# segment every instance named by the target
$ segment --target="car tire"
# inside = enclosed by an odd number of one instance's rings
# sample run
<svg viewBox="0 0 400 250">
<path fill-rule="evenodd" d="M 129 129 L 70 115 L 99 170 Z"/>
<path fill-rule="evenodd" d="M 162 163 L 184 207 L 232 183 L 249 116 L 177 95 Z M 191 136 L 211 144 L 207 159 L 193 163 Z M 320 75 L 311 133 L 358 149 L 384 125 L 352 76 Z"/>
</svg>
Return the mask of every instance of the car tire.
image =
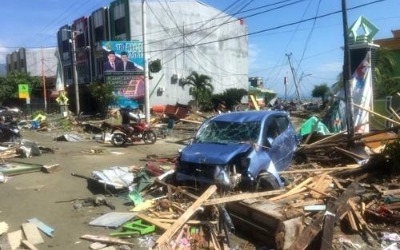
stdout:
<svg viewBox="0 0 400 250">
<path fill-rule="evenodd" d="M 265 172 L 263 173 L 261 173 L 257 179 L 255 191 L 264 191 L 275 190 L 280 188 L 280 186 L 278 182 L 275 177 L 271 173 Z"/>
</svg>

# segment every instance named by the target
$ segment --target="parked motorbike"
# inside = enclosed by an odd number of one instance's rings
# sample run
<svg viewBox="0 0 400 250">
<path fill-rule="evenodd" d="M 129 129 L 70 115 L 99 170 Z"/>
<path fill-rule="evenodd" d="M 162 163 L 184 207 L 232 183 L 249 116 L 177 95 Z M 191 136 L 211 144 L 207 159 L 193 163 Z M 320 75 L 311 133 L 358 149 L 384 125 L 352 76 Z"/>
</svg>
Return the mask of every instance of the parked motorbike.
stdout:
<svg viewBox="0 0 400 250">
<path fill-rule="evenodd" d="M 115 146 L 119 147 L 123 146 L 127 143 L 131 143 L 135 142 L 142 141 L 146 144 L 154 144 L 157 139 L 156 133 L 152 130 L 146 122 L 142 120 L 138 120 L 140 121 L 131 124 L 133 131 L 129 137 L 128 133 L 122 125 L 113 125 L 106 122 L 103 123 L 102 126 L 103 129 L 108 129 L 111 134 L 111 143 Z"/>
<path fill-rule="evenodd" d="M 8 122 L 4 123 L 0 123 L 0 142 L 16 142 L 22 138 L 21 133 L 20 135 L 20 130 L 16 123 L 14 122 Z"/>
</svg>

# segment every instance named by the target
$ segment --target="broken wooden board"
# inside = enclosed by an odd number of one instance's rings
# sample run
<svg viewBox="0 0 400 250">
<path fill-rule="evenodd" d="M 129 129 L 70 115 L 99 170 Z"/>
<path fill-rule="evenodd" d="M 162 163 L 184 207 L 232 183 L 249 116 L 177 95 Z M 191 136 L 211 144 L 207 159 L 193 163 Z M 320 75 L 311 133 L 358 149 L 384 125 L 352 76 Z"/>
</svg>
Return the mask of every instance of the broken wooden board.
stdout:
<svg viewBox="0 0 400 250">
<path fill-rule="evenodd" d="M 79 237 L 82 239 L 89 240 L 89 241 L 105 243 L 109 244 L 126 245 L 135 245 L 135 244 L 128 241 L 122 240 L 115 238 L 107 236 L 99 235 L 94 235 L 86 234 Z"/>
<path fill-rule="evenodd" d="M 29 223 L 23 223 L 22 225 L 22 229 L 27 240 L 34 245 L 40 244 L 44 243 L 44 240 L 41 235 L 37 226 L 33 224 L 28 222 Z"/>
</svg>

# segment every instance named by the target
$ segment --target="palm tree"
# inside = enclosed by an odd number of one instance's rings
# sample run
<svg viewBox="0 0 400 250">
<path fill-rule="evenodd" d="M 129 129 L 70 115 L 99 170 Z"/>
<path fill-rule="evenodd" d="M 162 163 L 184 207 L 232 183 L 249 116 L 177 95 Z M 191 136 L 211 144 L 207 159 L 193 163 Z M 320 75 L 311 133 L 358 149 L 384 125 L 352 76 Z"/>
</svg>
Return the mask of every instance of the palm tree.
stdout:
<svg viewBox="0 0 400 250">
<path fill-rule="evenodd" d="M 196 109 L 200 108 L 199 107 L 199 104 L 206 101 L 211 101 L 211 96 L 214 89 L 213 85 L 211 83 L 211 77 L 206 75 L 200 74 L 195 71 L 192 71 L 190 75 L 185 79 L 187 80 L 183 83 L 183 87 L 187 85 L 190 85 L 189 93 L 193 98 L 196 104 Z"/>
<path fill-rule="evenodd" d="M 398 64 L 396 62 L 394 54 L 390 51 L 385 49 L 377 49 L 376 60 L 375 66 L 373 72 L 374 81 L 375 85 L 375 95 L 378 97 L 382 97 L 393 94 L 400 91 L 400 84 L 399 80 L 394 77 L 394 73 L 396 68 Z"/>
</svg>

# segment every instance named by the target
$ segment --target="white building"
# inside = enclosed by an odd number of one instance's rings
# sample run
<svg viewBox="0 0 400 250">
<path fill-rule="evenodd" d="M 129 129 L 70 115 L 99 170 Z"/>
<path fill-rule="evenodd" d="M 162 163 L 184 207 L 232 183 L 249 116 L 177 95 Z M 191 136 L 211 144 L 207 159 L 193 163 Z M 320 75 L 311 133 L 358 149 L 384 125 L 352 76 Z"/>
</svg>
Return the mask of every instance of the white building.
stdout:
<svg viewBox="0 0 400 250">
<path fill-rule="evenodd" d="M 145 2 L 146 22 L 147 57 L 149 61 L 158 59 L 162 61 L 163 69 L 158 73 L 153 75 L 150 86 L 165 91 L 159 95 L 151 95 L 150 102 L 154 104 L 164 104 L 187 103 L 192 98 L 188 93 L 188 88 L 183 88 L 179 83 L 193 71 L 212 77 L 212 83 L 214 87 L 214 93 L 220 93 L 229 88 L 248 88 L 248 57 L 247 28 L 243 21 L 232 17 L 212 7 L 196 1 L 170 1 L 162 2 Z M 142 28 L 141 1 L 129 0 L 129 9 L 130 36 L 126 37 L 126 33 L 115 36 L 115 40 L 142 40 Z M 117 18 L 125 1 L 120 0 L 115 8 L 110 9 Z"/>
<path fill-rule="evenodd" d="M 57 73 L 57 58 L 55 54 L 56 50 L 56 47 L 50 47 L 48 48 L 37 48 L 33 49 L 25 48 L 21 48 L 11 53 L 6 56 L 6 67 L 7 73 L 14 71 L 29 73 L 31 76 L 50 77 L 55 77 Z"/>
</svg>

